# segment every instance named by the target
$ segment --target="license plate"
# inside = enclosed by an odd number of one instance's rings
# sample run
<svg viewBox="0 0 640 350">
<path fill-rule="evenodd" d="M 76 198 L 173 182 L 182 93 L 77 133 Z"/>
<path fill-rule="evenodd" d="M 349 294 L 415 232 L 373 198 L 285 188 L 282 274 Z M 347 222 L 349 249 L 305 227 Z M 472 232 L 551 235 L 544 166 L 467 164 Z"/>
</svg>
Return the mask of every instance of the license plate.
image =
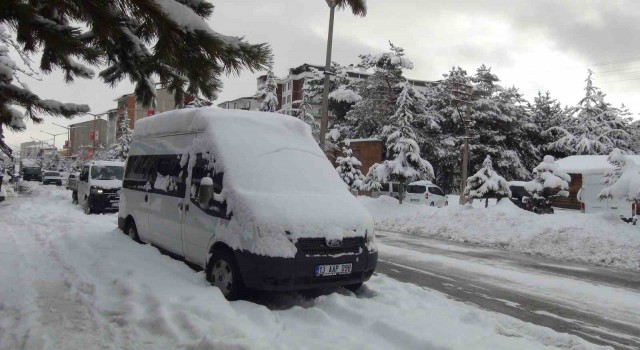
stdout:
<svg viewBox="0 0 640 350">
<path fill-rule="evenodd" d="M 350 274 L 352 270 L 352 264 L 351 263 L 347 264 L 323 265 L 317 265 L 315 268 L 315 276 L 332 276 L 339 275 Z"/>
<path fill-rule="evenodd" d="M 115 202 L 111 202 L 111 206 L 116 208 L 119 207 L 119 202 L 117 201 L 113 201 Z"/>
<path fill-rule="evenodd" d="M 419 202 L 419 199 L 410 199 L 411 202 Z"/>
</svg>

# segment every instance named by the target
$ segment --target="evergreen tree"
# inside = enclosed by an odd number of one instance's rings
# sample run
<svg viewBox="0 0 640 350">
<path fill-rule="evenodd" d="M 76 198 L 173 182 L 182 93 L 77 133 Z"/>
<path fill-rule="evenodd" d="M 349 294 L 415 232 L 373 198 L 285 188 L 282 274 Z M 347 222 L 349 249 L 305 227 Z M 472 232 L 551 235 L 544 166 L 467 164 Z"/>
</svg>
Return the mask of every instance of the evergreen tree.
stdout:
<svg viewBox="0 0 640 350">
<path fill-rule="evenodd" d="M 612 169 L 607 170 L 604 174 L 602 181 L 606 186 L 598 195 L 599 200 L 604 200 L 613 198 L 626 200 L 632 202 L 640 201 L 640 166 L 633 161 L 628 161 L 620 149 L 615 149 L 608 155 L 608 162 L 612 165 Z"/>
<path fill-rule="evenodd" d="M 331 74 L 329 77 L 329 99 L 328 110 L 334 118 L 330 121 L 334 124 L 342 124 L 346 114 L 350 109 L 353 104 L 361 99 L 356 91 L 356 84 L 352 83 L 348 78 L 348 72 L 349 68 L 341 65 L 332 61 L 331 70 Z M 320 102 L 324 87 L 324 74 L 313 67 L 309 69 L 313 76 L 304 79 L 307 86 L 307 91 L 310 99 L 316 99 Z"/>
<path fill-rule="evenodd" d="M 184 105 L 182 108 L 195 108 L 208 107 L 212 106 L 213 102 L 207 99 L 199 98 L 200 97 L 195 97 L 192 101 Z"/>
<path fill-rule="evenodd" d="M 435 119 L 440 127 L 440 131 L 424 137 L 431 137 L 437 144 L 429 150 L 429 145 L 421 144 L 421 151 L 428 155 L 434 167 L 435 181 L 448 193 L 458 191 L 461 177 L 461 169 L 466 106 L 464 102 L 468 101 L 471 97 L 460 95 L 458 91 L 471 84 L 471 79 L 464 70 L 459 67 L 453 67 L 444 77 L 434 89 L 432 93 L 426 96 L 426 114 Z"/>
<path fill-rule="evenodd" d="M 628 125 L 620 116 L 620 111 L 604 101 L 605 94 L 595 87 L 591 78 L 592 72 L 590 71 L 586 80 L 585 95 L 576 106 L 568 112 L 572 116 L 566 126 L 556 126 L 546 130 L 554 136 L 553 141 L 548 144 L 547 148 L 554 151 L 580 155 L 599 154 L 609 153 L 614 148 L 619 148 L 624 151 L 629 151 L 629 135 L 627 131 Z"/>
<path fill-rule="evenodd" d="M 384 178 L 384 164 L 374 163 L 369 169 L 366 176 L 364 178 L 362 185 L 360 189 L 366 191 L 371 191 L 380 190 L 382 186 L 381 178 Z"/>
<path fill-rule="evenodd" d="M 566 197 L 569 195 L 568 189 L 571 178 L 568 174 L 559 168 L 555 161 L 554 157 L 550 155 L 546 155 L 541 163 L 533 169 L 534 180 L 526 183 L 525 188 L 528 192 L 532 193 L 534 201 L 541 200 L 548 202 L 551 198 L 559 196 Z"/>
<path fill-rule="evenodd" d="M 110 147 L 107 153 L 107 158 L 114 160 L 124 161 L 127 159 L 131 141 L 132 141 L 132 131 L 129 126 L 129 119 L 126 113 L 121 116 L 122 118 L 120 124 L 120 136 L 117 143 L 116 143 Z"/>
<path fill-rule="evenodd" d="M 400 183 L 400 190 L 403 191 L 404 185 L 417 179 L 433 179 L 433 169 L 431 165 L 428 161 L 421 158 L 418 143 L 415 141 L 416 137 L 412 124 L 416 113 L 421 111 L 421 107 L 416 105 L 414 91 L 408 82 L 402 82 L 399 87 L 402 89 L 397 99 L 396 105 L 397 107 L 396 111 L 389 119 L 389 124 L 384 126 L 382 134 L 386 141 L 385 143 L 390 155 L 389 159 L 382 163 L 383 168 L 376 167 L 376 171 L 380 182 L 396 181 Z M 402 195 L 400 198 L 400 204 L 402 204 Z"/>
<path fill-rule="evenodd" d="M 294 106 L 298 106 L 297 116 L 311 127 L 312 135 L 314 135 L 314 138 L 319 139 L 320 126 L 313 115 L 311 106 L 312 94 L 310 91 L 311 89 L 306 80 L 303 84 L 302 95 L 302 100 L 298 101 L 294 101 Z"/>
<path fill-rule="evenodd" d="M 224 73 L 237 73 L 244 68 L 252 70 L 263 69 L 270 58 L 270 50 L 266 44 L 250 44 L 241 38 L 223 35 L 212 30 L 207 22 L 213 12 L 213 5 L 206 1 L 166 0 L 123 0 L 119 1 L 67 0 L 53 1 L 27 0 L 2 0 L 0 4 L 0 41 L 0 123 L 14 130 L 24 129 L 24 124 L 17 121 L 21 115 L 14 106 L 24 107 L 28 118 L 35 122 L 41 122 L 40 114 L 70 117 L 89 111 L 88 106 L 61 103 L 40 98 L 19 81 L 19 72 L 32 76 L 38 73 L 49 73 L 55 69 L 62 70 L 66 83 L 78 78 L 92 78 L 95 74 L 88 66 L 106 65 L 98 75 L 106 84 L 113 86 L 124 79 L 134 82 L 136 99 L 144 106 L 153 106 L 155 98 L 155 77 L 174 94 L 176 105 L 182 105 L 186 93 L 213 99 L 221 87 L 220 75 Z M 8 48 L 15 50 L 23 62 L 30 62 L 39 52 L 39 70 L 21 69 L 7 55 Z"/>
<path fill-rule="evenodd" d="M 475 174 L 467 179 L 467 184 L 463 194 L 471 199 L 485 199 L 485 207 L 488 207 L 488 198 L 495 198 L 499 200 L 506 197 L 510 197 L 511 195 L 507 181 L 497 173 L 493 169 L 491 158 L 488 154 L 483 163 L 483 167 Z"/>
<path fill-rule="evenodd" d="M 536 148 L 541 151 L 545 150 L 547 145 L 552 141 L 552 135 L 546 132 L 548 130 L 552 128 L 566 125 L 567 121 L 567 112 L 556 99 L 552 98 L 548 90 L 544 94 L 540 92 L 534 97 L 533 104 L 529 103 L 528 107 L 530 119 L 529 121 L 532 126 L 532 131 L 528 136 L 531 141 Z M 556 158 L 563 158 L 569 155 L 561 151 L 550 150 L 550 153 Z"/>
<path fill-rule="evenodd" d="M 272 70 L 270 66 L 266 76 L 266 80 L 263 87 L 258 90 L 256 97 L 261 100 L 260 111 L 269 112 L 274 112 L 278 109 L 277 86 L 276 78 Z"/>
<path fill-rule="evenodd" d="M 356 190 L 362 188 L 364 177 L 360 169 L 362 165 L 360 161 L 355 157 L 353 155 L 348 141 L 342 149 L 342 156 L 337 157 L 336 162 L 339 165 L 335 168 L 342 180 L 348 185 L 351 190 Z"/>
<path fill-rule="evenodd" d="M 396 99 L 401 90 L 398 84 L 404 82 L 403 69 L 413 69 L 413 63 L 406 57 L 403 49 L 390 43 L 390 51 L 376 55 L 360 55 L 361 61 L 358 66 L 367 69 L 373 69 L 373 73 L 368 79 L 357 84 L 357 93 L 362 99 L 354 104 L 346 115 L 346 121 L 353 133 L 347 137 L 373 137 L 380 136 L 380 131 L 384 125 L 388 124 L 388 117 L 394 114 Z"/>
</svg>

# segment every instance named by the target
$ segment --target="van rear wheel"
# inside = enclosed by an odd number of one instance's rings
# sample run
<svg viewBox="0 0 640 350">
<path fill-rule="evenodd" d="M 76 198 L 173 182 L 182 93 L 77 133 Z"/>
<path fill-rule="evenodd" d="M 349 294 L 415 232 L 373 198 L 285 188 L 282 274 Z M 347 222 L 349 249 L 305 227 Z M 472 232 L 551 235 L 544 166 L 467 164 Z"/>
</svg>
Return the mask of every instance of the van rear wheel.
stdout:
<svg viewBox="0 0 640 350">
<path fill-rule="evenodd" d="M 137 232 L 137 228 L 134 222 L 132 220 L 127 226 L 126 231 L 127 235 L 136 242 L 141 243 L 140 239 Z"/>
<path fill-rule="evenodd" d="M 232 253 L 227 250 L 215 250 L 207 266 L 207 280 L 214 286 L 218 288 L 226 299 L 230 301 L 237 300 L 241 295 L 244 290 L 244 287 L 236 261 Z"/>
</svg>

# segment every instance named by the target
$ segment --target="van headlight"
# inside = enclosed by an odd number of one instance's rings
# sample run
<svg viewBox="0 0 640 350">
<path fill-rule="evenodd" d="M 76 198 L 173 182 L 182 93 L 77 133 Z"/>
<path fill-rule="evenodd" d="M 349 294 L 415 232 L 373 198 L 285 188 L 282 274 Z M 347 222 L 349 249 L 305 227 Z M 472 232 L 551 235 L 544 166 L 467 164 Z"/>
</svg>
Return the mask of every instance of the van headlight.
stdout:
<svg viewBox="0 0 640 350">
<path fill-rule="evenodd" d="M 95 194 L 101 194 L 103 193 L 103 189 L 100 189 L 93 187 L 90 188 L 90 193 Z"/>
</svg>

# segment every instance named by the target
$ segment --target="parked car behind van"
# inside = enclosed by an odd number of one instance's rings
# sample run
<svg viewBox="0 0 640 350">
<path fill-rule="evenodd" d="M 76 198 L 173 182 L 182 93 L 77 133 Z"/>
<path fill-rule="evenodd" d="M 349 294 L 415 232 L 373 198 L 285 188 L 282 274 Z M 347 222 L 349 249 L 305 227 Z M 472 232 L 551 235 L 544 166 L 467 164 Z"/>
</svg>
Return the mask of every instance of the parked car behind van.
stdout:
<svg viewBox="0 0 640 350">
<path fill-rule="evenodd" d="M 511 196 L 510 199 L 512 203 L 524 210 L 531 211 L 533 210 L 533 207 L 531 199 L 534 196 L 526 190 L 525 187 L 526 181 L 509 181 L 509 188 L 511 192 Z"/>
<path fill-rule="evenodd" d="M 60 186 L 62 185 L 62 176 L 59 172 L 55 171 L 45 171 L 44 174 L 42 181 L 43 185 L 52 184 L 54 184 Z"/>
<path fill-rule="evenodd" d="M 371 194 L 372 198 L 377 198 L 382 195 L 384 195 L 392 197 L 398 199 L 400 198 L 400 184 L 396 182 L 390 182 L 386 183 L 381 183 L 381 188 L 378 190 L 373 190 Z"/>
<path fill-rule="evenodd" d="M 419 204 L 425 204 L 434 207 L 442 207 L 448 205 L 448 196 L 446 196 L 443 190 L 429 181 L 422 180 L 420 181 L 416 181 L 409 184 L 406 189 L 406 199 L 408 203 Z"/>
<path fill-rule="evenodd" d="M 90 161 L 85 163 L 78 178 L 77 189 L 75 197 L 77 201 L 83 208 L 86 214 L 118 211 L 120 194 L 122 183 L 124 168 L 124 163 L 115 161 Z"/>
<path fill-rule="evenodd" d="M 127 161 L 117 226 L 135 240 L 150 243 L 205 269 L 207 280 L 229 300 L 240 298 L 245 288 L 276 291 L 311 289 L 332 286 L 342 286 L 354 290 L 371 277 L 377 264 L 377 250 L 375 246 L 373 220 L 369 213 L 348 190 L 314 139 L 307 125 L 298 119 L 280 114 L 207 108 L 170 111 L 137 121 Z"/>
</svg>

